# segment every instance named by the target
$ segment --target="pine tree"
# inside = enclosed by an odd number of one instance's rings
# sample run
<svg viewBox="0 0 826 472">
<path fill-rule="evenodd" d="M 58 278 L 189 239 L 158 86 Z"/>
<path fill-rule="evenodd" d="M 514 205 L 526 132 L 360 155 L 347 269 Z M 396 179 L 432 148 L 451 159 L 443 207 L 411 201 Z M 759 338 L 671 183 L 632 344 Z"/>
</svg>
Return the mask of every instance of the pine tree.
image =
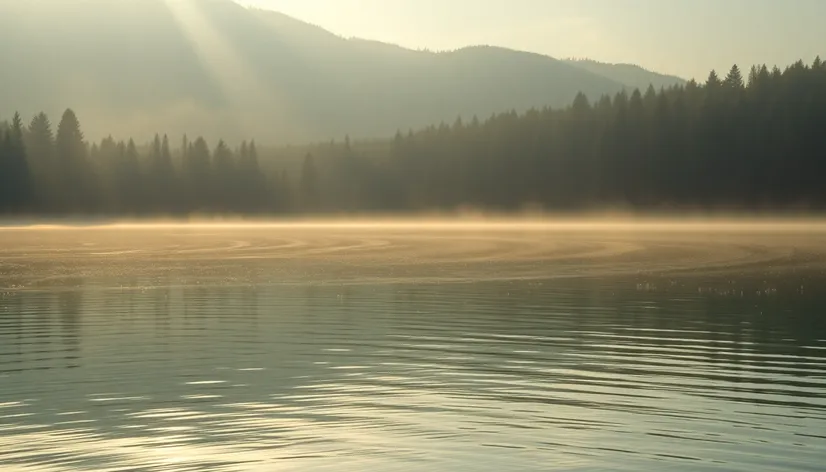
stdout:
<svg viewBox="0 0 826 472">
<path fill-rule="evenodd" d="M 4 123 L 0 123 L 0 215 L 11 212 L 13 205 L 13 196 L 14 176 L 12 172 L 12 150 L 11 135 Z"/>
<path fill-rule="evenodd" d="M 259 164 L 257 147 L 254 140 L 248 144 L 245 140 L 240 147 L 235 182 L 235 193 L 239 196 L 238 200 L 240 209 L 253 212 L 259 212 L 266 204 L 266 196 L 265 183 Z"/>
<path fill-rule="evenodd" d="M 57 204 L 64 210 L 75 211 L 84 209 L 90 202 L 90 191 L 92 183 L 89 178 L 87 156 L 87 146 L 77 117 L 71 109 L 66 109 L 58 126 L 55 145 L 57 162 L 56 168 L 58 175 L 56 186 L 60 195 Z"/>
<path fill-rule="evenodd" d="M 742 75 L 739 68 L 735 63 L 732 67 L 727 75 L 725 80 L 724 85 L 731 89 L 736 90 L 742 90 L 744 87 L 744 83 Z"/>
<path fill-rule="evenodd" d="M 167 212 L 177 209 L 179 196 L 176 186 L 176 179 L 175 170 L 172 159 L 168 136 L 164 134 L 163 138 L 156 134 L 151 147 L 150 173 L 149 173 L 154 193 L 152 198 L 155 211 L 160 212 Z"/>
<path fill-rule="evenodd" d="M 591 106 L 589 101 L 586 95 L 579 91 L 574 100 L 571 108 L 575 116 L 583 116 L 591 110 Z"/>
<path fill-rule="evenodd" d="M 161 171 L 162 164 L 161 149 L 161 140 L 159 134 L 156 133 L 150 147 L 150 157 L 149 155 L 150 172 L 154 174 L 159 175 Z"/>
<path fill-rule="evenodd" d="M 172 158 L 168 136 L 164 135 L 162 140 L 161 149 L 161 153 L 160 168 L 164 173 L 164 175 L 169 175 L 171 176 L 174 171 L 174 167 L 172 162 Z"/>
<path fill-rule="evenodd" d="M 140 164 L 140 157 L 134 140 L 130 139 L 120 155 L 121 158 L 118 163 L 116 172 L 117 186 L 119 197 L 119 205 L 123 211 L 129 214 L 134 214 L 142 212 L 146 210 L 148 206 L 147 197 L 149 196 L 145 194 L 144 179 Z"/>
<path fill-rule="evenodd" d="M 77 116 L 71 109 L 67 109 L 64 113 L 58 127 L 56 142 L 58 158 L 63 164 L 75 170 L 84 163 L 87 157 L 87 149 Z"/>
<path fill-rule="evenodd" d="M 721 84 L 719 77 L 715 70 L 711 70 L 705 84 L 706 89 L 713 89 L 718 88 Z"/>
<path fill-rule="evenodd" d="M 643 97 L 644 108 L 649 115 L 652 115 L 655 111 L 658 104 L 657 93 L 653 85 L 650 84 L 647 89 Z"/>
<path fill-rule="evenodd" d="M 228 211 L 233 209 L 237 206 L 237 202 L 233 193 L 233 187 L 236 177 L 233 153 L 222 139 L 219 141 L 213 153 L 213 171 L 212 200 L 214 207 L 222 211 Z"/>
<path fill-rule="evenodd" d="M 301 203 L 303 211 L 314 211 L 318 209 L 318 177 L 314 157 L 308 153 L 304 158 L 300 180 L 299 188 L 301 199 Z"/>
<path fill-rule="evenodd" d="M 51 127 L 51 123 L 47 115 L 41 112 L 32 119 L 26 138 L 26 145 L 29 152 L 30 160 L 36 170 L 43 172 L 48 168 L 53 165 L 54 155 L 55 138 Z"/>
<path fill-rule="evenodd" d="M 753 65 L 749 71 L 748 82 L 747 86 L 750 88 L 758 85 L 760 79 L 759 74 L 760 69 L 757 65 Z"/>
<path fill-rule="evenodd" d="M 260 172 L 260 167 L 258 153 L 256 144 L 255 140 L 251 141 L 249 146 L 248 155 L 247 166 L 250 171 L 256 173 Z"/>
<path fill-rule="evenodd" d="M 186 134 L 184 134 L 182 138 L 181 150 L 180 153 L 181 163 L 185 163 L 187 161 L 188 157 L 189 143 L 188 138 Z"/>
<path fill-rule="evenodd" d="M 198 137 L 194 142 L 190 143 L 187 155 L 187 159 L 184 163 L 184 170 L 187 183 L 187 194 L 188 192 L 187 205 L 188 209 L 200 211 L 209 209 L 211 205 L 210 199 L 211 193 L 211 154 L 207 143 L 202 137 Z"/>
<path fill-rule="evenodd" d="M 12 120 L 11 126 L 7 133 L 7 157 L 8 161 L 7 168 L 11 180 L 8 192 L 10 200 L 10 204 L 14 211 L 21 212 L 21 211 L 31 209 L 32 192 L 33 188 L 24 139 L 24 128 L 21 117 L 19 113 L 15 113 Z"/>
</svg>

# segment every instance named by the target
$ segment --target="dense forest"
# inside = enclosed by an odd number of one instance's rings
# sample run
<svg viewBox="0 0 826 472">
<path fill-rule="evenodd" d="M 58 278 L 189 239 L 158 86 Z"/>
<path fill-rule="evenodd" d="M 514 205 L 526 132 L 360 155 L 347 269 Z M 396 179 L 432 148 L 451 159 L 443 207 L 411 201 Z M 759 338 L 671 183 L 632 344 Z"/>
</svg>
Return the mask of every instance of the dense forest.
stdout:
<svg viewBox="0 0 826 472">
<path fill-rule="evenodd" d="M 78 117 L 67 109 L 55 130 L 46 114 L 38 114 L 26 125 L 18 113 L 9 123 L 0 124 L 0 212 L 5 214 L 90 215 L 272 214 L 325 212 L 416 211 L 470 207 L 508 211 L 531 205 L 549 210 L 577 210 L 622 205 L 643 209 L 691 207 L 702 208 L 780 209 L 798 205 L 815 211 L 826 208 L 826 68 L 818 57 L 811 66 L 799 61 L 783 71 L 755 65 L 745 76 L 736 65 L 722 78 L 712 71 L 704 85 L 694 81 L 667 88 L 619 93 L 592 103 L 581 93 L 566 109 L 547 108 L 498 114 L 482 121 L 475 118 L 397 134 L 387 141 L 351 142 L 349 138 L 305 147 L 259 149 L 253 141 L 231 146 L 221 140 L 212 147 L 203 139 L 176 138 L 174 145 L 162 134 L 146 144 L 108 138 L 94 144 L 85 141 Z"/>
</svg>

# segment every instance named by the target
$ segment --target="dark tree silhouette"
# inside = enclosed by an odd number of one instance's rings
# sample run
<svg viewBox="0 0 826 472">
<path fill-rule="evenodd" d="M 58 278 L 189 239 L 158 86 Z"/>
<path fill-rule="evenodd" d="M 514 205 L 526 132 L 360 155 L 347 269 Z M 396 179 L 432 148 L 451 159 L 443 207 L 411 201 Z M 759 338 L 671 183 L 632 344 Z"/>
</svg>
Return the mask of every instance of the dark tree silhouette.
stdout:
<svg viewBox="0 0 826 472">
<path fill-rule="evenodd" d="M 30 210 L 32 195 L 31 178 L 27 158 L 23 134 L 24 128 L 19 113 L 15 113 L 11 123 L 4 132 L 0 133 L 2 140 L 0 144 L 0 213 L 20 213 L 26 210 Z"/>
<path fill-rule="evenodd" d="M 302 167 L 299 193 L 300 191 L 300 202 L 302 210 L 307 211 L 313 211 L 318 209 L 318 175 L 314 158 L 309 152 L 304 159 Z"/>
<path fill-rule="evenodd" d="M 56 138 L 56 152 L 58 180 L 57 186 L 62 195 L 56 207 L 61 211 L 78 212 L 91 211 L 93 204 L 93 184 L 88 161 L 88 149 L 77 117 L 71 109 L 66 109 L 58 126 Z"/>
</svg>

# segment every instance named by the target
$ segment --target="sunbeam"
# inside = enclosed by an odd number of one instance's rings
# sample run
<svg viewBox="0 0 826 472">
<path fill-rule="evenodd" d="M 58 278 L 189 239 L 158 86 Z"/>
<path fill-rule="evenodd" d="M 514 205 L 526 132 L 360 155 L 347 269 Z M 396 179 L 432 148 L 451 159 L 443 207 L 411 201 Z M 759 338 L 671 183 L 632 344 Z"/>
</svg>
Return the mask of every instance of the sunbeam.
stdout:
<svg viewBox="0 0 826 472">
<path fill-rule="evenodd" d="M 285 119 L 286 113 L 284 101 L 276 99 L 276 91 L 264 86 L 256 71 L 235 48 L 232 43 L 220 30 L 216 29 L 203 10 L 203 6 L 197 0 L 164 0 L 167 6 L 207 71 L 219 86 L 225 98 L 231 129 L 237 130 L 243 135 L 249 135 L 256 131 L 262 131 L 256 127 L 258 115 L 263 113 L 267 115 L 269 129 L 286 129 L 288 125 Z"/>
</svg>

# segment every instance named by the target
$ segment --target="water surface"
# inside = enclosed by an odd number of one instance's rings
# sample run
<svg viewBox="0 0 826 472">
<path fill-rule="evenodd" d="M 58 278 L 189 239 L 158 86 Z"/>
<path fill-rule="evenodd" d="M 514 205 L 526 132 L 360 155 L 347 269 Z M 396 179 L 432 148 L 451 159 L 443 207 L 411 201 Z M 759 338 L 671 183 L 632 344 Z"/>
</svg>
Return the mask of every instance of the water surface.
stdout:
<svg viewBox="0 0 826 472">
<path fill-rule="evenodd" d="M 67 229 L 5 229 L 0 236 L 0 471 L 22 471 L 475 470 L 728 470 L 821 470 L 826 457 L 826 292 L 823 260 L 826 232 L 819 228 L 711 228 L 508 226 L 171 226 Z"/>
</svg>

